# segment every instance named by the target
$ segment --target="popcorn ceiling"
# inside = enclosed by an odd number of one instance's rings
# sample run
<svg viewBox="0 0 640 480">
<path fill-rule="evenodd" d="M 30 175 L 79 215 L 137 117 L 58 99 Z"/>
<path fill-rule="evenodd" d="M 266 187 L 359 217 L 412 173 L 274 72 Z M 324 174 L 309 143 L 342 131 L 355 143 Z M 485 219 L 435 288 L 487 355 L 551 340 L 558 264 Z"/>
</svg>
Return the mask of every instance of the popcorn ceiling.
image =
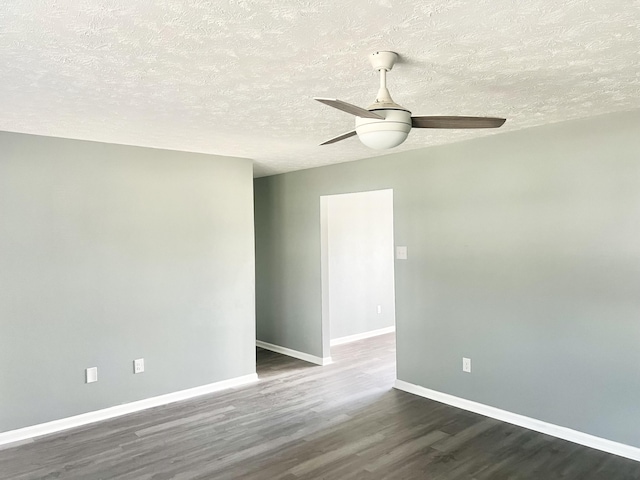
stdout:
<svg viewBox="0 0 640 480">
<path fill-rule="evenodd" d="M 510 0 L 357 1 L 353 0 L 255 1 L 158 0 L 153 2 L 113 0 L 14 0 L 3 3 L 0 14 L 0 130 L 253 158 L 257 176 L 388 154 L 366 148 L 355 137 L 327 147 L 317 144 L 354 128 L 353 117 L 311 100 L 315 96 L 333 97 L 365 107 L 374 100 L 379 81 L 366 56 L 376 50 L 396 50 L 402 58 L 387 78 L 393 99 L 417 115 L 492 115 L 509 119 L 502 129 L 482 131 L 414 130 L 398 152 L 517 129 L 640 107 L 640 1 Z"/>
</svg>

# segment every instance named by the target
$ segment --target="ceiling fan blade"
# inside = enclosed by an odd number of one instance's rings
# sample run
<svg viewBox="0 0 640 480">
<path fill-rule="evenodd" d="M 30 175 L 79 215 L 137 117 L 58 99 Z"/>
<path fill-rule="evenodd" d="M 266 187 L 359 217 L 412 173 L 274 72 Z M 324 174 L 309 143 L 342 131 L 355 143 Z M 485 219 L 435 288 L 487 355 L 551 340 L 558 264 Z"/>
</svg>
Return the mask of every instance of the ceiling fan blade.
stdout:
<svg viewBox="0 0 640 480">
<path fill-rule="evenodd" d="M 356 135 L 356 131 L 354 130 L 335 137 L 331 139 L 320 144 L 321 145 L 326 145 L 338 142 L 339 141 L 349 138 Z"/>
<path fill-rule="evenodd" d="M 500 127 L 505 123 L 506 119 L 493 117 L 479 117 L 457 116 L 412 116 L 412 128 L 429 128 L 452 129 L 494 128 Z"/>
<path fill-rule="evenodd" d="M 368 118 L 383 119 L 385 118 L 375 113 L 365 109 L 348 103 L 337 99 L 322 98 L 314 97 L 314 100 L 318 101 L 332 107 L 359 117 Z"/>
</svg>

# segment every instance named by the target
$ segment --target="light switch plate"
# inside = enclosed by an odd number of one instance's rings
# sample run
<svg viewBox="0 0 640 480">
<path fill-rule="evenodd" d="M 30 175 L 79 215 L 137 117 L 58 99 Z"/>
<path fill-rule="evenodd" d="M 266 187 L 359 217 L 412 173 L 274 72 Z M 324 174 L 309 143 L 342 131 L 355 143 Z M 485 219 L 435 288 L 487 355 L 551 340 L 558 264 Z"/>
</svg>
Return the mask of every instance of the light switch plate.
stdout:
<svg viewBox="0 0 640 480">
<path fill-rule="evenodd" d="M 97 382 L 98 379 L 97 374 L 97 367 L 90 367 L 85 370 L 85 373 L 86 383 L 92 383 Z"/>
<path fill-rule="evenodd" d="M 396 246 L 396 259 L 402 260 L 406 260 L 408 254 L 407 250 L 407 246 Z"/>
</svg>

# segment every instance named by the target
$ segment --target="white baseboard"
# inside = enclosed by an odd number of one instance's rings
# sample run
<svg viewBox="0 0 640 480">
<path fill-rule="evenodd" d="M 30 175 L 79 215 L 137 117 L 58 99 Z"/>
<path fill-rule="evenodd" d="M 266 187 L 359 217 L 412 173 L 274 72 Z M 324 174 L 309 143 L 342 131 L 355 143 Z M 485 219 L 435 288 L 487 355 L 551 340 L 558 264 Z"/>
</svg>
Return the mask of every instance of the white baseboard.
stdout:
<svg viewBox="0 0 640 480">
<path fill-rule="evenodd" d="M 301 360 L 323 366 L 333 363 L 331 357 L 318 357 L 302 352 L 277 345 L 271 344 L 260 340 L 256 340 L 256 346 L 265 349 L 278 353 L 293 357 Z"/>
<path fill-rule="evenodd" d="M 0 433 L 0 445 L 23 441 L 44 435 L 50 434 L 104 420 L 187 399 L 214 392 L 239 386 L 258 381 L 257 373 L 247 375 L 188 389 L 115 406 L 53 421 Z"/>
<path fill-rule="evenodd" d="M 358 334 L 337 338 L 330 341 L 330 345 L 333 346 L 344 344 L 368 338 L 376 336 L 390 333 L 395 332 L 395 326 L 387 327 Z"/>
<path fill-rule="evenodd" d="M 397 389 L 436 401 L 522 427 L 585 446 L 630 459 L 640 461 L 640 448 L 635 447 L 609 440 L 571 429 L 521 415 L 433 390 L 396 379 L 394 386 Z"/>
</svg>

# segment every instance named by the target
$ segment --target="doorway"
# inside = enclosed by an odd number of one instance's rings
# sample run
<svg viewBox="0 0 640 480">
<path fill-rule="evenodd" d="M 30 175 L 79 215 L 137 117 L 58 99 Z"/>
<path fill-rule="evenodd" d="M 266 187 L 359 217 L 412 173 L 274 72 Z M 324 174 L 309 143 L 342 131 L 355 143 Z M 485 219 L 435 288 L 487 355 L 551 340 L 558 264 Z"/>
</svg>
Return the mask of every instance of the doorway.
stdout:
<svg viewBox="0 0 640 480">
<path fill-rule="evenodd" d="M 393 232 L 393 189 L 324 196 L 321 197 L 322 320 L 323 353 L 325 357 L 330 356 L 331 347 L 395 331 L 394 249 Z"/>
</svg>

